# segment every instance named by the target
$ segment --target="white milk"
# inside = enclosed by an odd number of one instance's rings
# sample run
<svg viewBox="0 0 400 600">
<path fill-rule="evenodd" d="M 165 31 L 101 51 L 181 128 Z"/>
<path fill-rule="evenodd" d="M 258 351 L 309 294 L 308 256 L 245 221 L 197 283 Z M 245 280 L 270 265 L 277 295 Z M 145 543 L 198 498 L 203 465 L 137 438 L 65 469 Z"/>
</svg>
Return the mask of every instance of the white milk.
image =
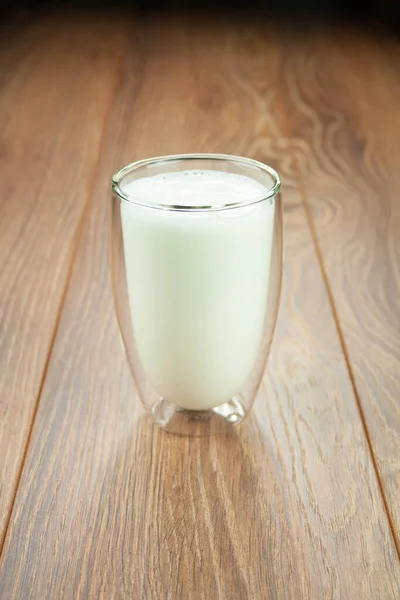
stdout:
<svg viewBox="0 0 400 600">
<path fill-rule="evenodd" d="M 156 392 L 174 404 L 184 408 L 202 410 L 222 404 L 238 393 L 249 376 L 255 363 L 262 340 L 267 298 L 273 234 L 274 198 L 260 203 L 222 211 L 206 212 L 177 212 L 139 206 L 125 201 L 120 203 L 128 288 L 134 336 L 144 371 Z M 184 171 L 135 180 L 123 187 L 124 192 L 143 202 L 154 202 L 171 205 L 219 206 L 234 202 L 247 202 L 266 196 L 266 187 L 248 177 L 215 171 Z"/>
</svg>

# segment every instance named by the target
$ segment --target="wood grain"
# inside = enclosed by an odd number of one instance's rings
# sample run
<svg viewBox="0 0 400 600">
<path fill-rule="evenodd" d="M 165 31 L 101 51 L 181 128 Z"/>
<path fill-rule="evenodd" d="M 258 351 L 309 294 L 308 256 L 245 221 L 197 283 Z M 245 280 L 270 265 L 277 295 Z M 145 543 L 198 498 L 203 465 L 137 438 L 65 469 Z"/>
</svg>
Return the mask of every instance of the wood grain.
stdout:
<svg viewBox="0 0 400 600">
<path fill-rule="evenodd" d="M 0 307 L 1 334 L 0 339 L 0 548 L 34 415 L 60 304 L 63 296 L 81 217 L 90 189 L 93 170 L 96 165 L 104 122 L 116 87 L 116 71 L 124 50 L 124 31 L 120 23 L 99 20 L 93 24 L 85 17 L 78 21 L 67 17 L 62 20 L 49 17 L 22 28 L 11 36 L 2 52 L 2 92 L 0 98 L 0 174 L 2 185 L 0 208 L 0 286 L 1 290 Z"/>
<path fill-rule="evenodd" d="M 217 20 L 195 23 L 176 18 L 132 24 L 132 47 L 105 137 L 88 216 L 77 256 L 7 536 L 0 576 L 0 596 L 9 599 L 175 599 L 353 598 L 398 598 L 399 565 L 362 425 L 300 197 L 288 141 L 283 132 L 285 117 L 276 94 L 282 62 L 280 35 L 272 38 L 265 27 Z M 197 439 L 175 437 L 152 427 L 148 416 L 141 412 L 119 343 L 109 284 L 108 214 L 110 174 L 119 166 L 142 156 L 195 150 L 247 154 L 274 164 L 284 175 L 286 208 L 285 274 L 281 311 L 268 372 L 251 418 L 229 436 Z"/>
<path fill-rule="evenodd" d="M 385 498 L 387 502 L 397 543 L 400 550 L 400 314 L 398 300 L 400 288 L 400 242 L 399 238 L 400 216 L 399 194 L 400 190 L 398 133 L 400 126 L 400 43 L 395 40 L 348 34 L 310 37 L 300 48 L 292 47 L 287 56 L 286 98 L 296 154 L 306 197 L 322 254 L 323 261 L 352 374 Z"/>
</svg>

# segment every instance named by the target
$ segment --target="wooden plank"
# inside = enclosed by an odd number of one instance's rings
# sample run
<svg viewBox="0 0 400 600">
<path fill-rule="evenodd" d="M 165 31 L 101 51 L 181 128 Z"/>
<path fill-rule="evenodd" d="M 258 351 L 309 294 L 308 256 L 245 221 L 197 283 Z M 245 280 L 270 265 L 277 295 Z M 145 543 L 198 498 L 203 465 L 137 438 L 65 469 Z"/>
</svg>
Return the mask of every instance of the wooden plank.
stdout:
<svg viewBox="0 0 400 600">
<path fill-rule="evenodd" d="M 400 506 L 399 493 L 400 471 L 400 313 L 398 301 L 400 286 L 400 242 L 399 238 L 400 216 L 399 194 L 400 190 L 398 133 L 400 120 L 400 43 L 396 40 L 375 38 L 348 34 L 310 37 L 299 53 L 297 45 L 288 57 L 286 95 L 288 110 L 292 116 L 292 132 L 305 192 L 311 213 L 344 339 L 358 396 L 398 545 L 400 550 Z"/>
<path fill-rule="evenodd" d="M 119 65 L 126 44 L 120 22 L 103 20 L 93 22 L 87 16 L 76 22 L 72 17 L 42 19 L 16 32 L 3 52 L 7 52 L 7 56 L 2 55 L 2 92 L 0 98 L 0 140 L 2 193 L 0 203 L 0 320 L 1 324 L 0 349 L 0 548 L 22 464 L 23 457 L 36 407 L 59 308 L 63 295 L 83 209 L 91 190 L 93 170 L 96 165 L 104 123 L 116 86 Z"/>
<path fill-rule="evenodd" d="M 126 88 L 120 90 L 97 173 L 91 209 L 79 250 L 12 517 L 1 570 L 0 596 L 11 600 L 19 598 L 119 598 L 222 599 L 243 598 L 396 598 L 399 575 L 397 558 L 317 260 L 298 193 L 287 142 L 280 128 L 284 117 L 276 100 L 276 87 L 281 64 L 280 37 L 266 37 L 264 29 L 249 25 L 196 22 L 196 26 L 176 20 L 142 24 L 145 42 L 134 49 L 127 69 Z M 141 412 L 120 346 L 109 286 L 108 192 L 109 173 L 120 165 L 141 156 L 189 150 L 248 153 L 277 165 L 284 174 L 286 203 L 285 277 L 281 312 L 267 376 L 252 416 L 230 436 L 196 439 L 175 437 L 152 427 L 148 416 Z M 143 79 L 139 90 L 135 79 Z"/>
</svg>

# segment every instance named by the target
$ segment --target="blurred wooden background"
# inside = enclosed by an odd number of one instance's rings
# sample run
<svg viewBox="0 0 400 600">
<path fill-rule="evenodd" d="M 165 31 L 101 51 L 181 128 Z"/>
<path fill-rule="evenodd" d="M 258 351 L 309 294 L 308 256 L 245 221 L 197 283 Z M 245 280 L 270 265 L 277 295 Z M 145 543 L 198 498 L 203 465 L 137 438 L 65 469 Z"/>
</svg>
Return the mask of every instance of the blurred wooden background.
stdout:
<svg viewBox="0 0 400 600">
<path fill-rule="evenodd" d="M 72 12 L 42 15 L 2 30 L 0 61 L 0 169 L 1 175 L 0 226 L 0 598 L 5 600 L 106 599 L 296 599 L 394 599 L 400 597 L 400 302 L 400 42 L 390 37 L 351 29 L 291 28 L 266 20 L 235 19 L 221 15 L 132 16 L 128 13 Z M 146 156 L 193 151 L 241 154 L 272 164 L 282 174 L 285 211 L 285 264 L 281 309 L 267 372 L 251 418 L 230 436 L 188 440 L 155 429 L 141 411 L 120 345 L 111 296 L 108 241 L 111 174 L 124 164 Z"/>
</svg>

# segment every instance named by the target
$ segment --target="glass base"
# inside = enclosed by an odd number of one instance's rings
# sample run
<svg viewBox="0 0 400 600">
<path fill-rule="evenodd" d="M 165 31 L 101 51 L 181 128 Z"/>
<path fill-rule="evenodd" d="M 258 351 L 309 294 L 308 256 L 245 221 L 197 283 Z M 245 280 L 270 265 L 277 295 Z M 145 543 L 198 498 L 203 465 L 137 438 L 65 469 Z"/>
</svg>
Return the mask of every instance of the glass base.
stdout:
<svg viewBox="0 0 400 600">
<path fill-rule="evenodd" d="M 240 423 L 246 417 L 246 412 L 239 397 L 235 397 L 223 404 L 208 410 L 192 410 L 181 408 L 162 398 L 156 401 L 151 410 L 153 417 L 157 424 L 170 432 L 181 435 L 202 436 L 226 433 L 235 425 Z"/>
</svg>

